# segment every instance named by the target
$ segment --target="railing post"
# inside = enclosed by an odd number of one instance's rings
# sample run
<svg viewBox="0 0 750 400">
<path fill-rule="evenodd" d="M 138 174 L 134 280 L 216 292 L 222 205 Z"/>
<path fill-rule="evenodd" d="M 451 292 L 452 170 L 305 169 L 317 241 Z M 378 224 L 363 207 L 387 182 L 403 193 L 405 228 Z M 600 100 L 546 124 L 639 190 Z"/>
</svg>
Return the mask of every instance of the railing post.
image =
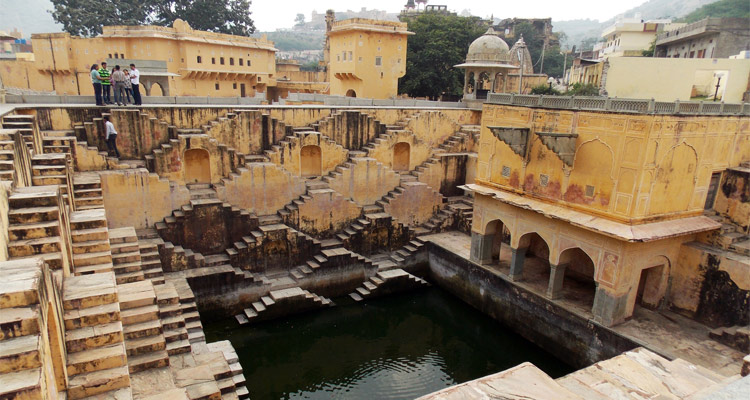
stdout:
<svg viewBox="0 0 750 400">
<path fill-rule="evenodd" d="M 543 101 L 544 95 L 540 95 L 537 100 L 537 104 L 538 106 L 542 106 L 543 105 Z"/>
<path fill-rule="evenodd" d="M 723 100 L 720 104 L 719 114 L 723 114 L 724 112 L 724 104 L 725 104 Z"/>
<path fill-rule="evenodd" d="M 569 106 L 572 110 L 575 106 L 575 97 L 574 95 L 569 97 Z"/>
<path fill-rule="evenodd" d="M 510 96 L 510 100 L 509 104 L 512 105 L 514 104 L 515 93 L 511 93 Z"/>
<path fill-rule="evenodd" d="M 703 111 L 704 103 L 701 99 L 701 101 L 699 101 L 698 109 L 698 113 L 701 114 Z"/>
<path fill-rule="evenodd" d="M 655 99 L 653 98 L 651 98 L 648 104 L 647 112 L 650 113 L 655 113 Z"/>
<path fill-rule="evenodd" d="M 680 107 L 680 103 L 679 99 L 674 102 L 674 113 L 677 114 L 679 113 Z"/>
<path fill-rule="evenodd" d="M 610 111 L 611 109 L 611 98 L 609 96 L 605 99 L 604 110 Z"/>
</svg>

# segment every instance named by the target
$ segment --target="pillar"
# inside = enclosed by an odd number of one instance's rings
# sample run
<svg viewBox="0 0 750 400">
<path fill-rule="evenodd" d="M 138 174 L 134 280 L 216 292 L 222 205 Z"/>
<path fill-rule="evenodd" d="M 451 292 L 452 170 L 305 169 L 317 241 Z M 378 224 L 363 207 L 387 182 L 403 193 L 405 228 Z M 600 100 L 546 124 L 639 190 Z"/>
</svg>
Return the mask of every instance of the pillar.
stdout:
<svg viewBox="0 0 750 400">
<path fill-rule="evenodd" d="M 492 249 L 494 234 L 483 235 L 472 231 L 471 242 L 470 261 L 483 265 L 492 263 Z"/>
<path fill-rule="evenodd" d="M 602 287 L 597 283 L 597 285 L 592 312 L 595 321 L 605 326 L 609 327 L 624 321 L 627 316 L 627 303 L 628 293 L 618 294 L 614 293 L 609 290 Z"/>
<path fill-rule="evenodd" d="M 517 249 L 511 248 L 512 255 L 509 275 L 509 279 L 513 281 L 519 281 L 522 279 L 523 271 L 523 267 L 527 250 L 527 248 L 519 248 Z"/>
<path fill-rule="evenodd" d="M 550 264 L 550 274 L 549 283 L 547 291 L 547 297 L 553 300 L 558 299 L 562 296 L 563 282 L 565 271 L 567 264 L 558 265 Z"/>
<path fill-rule="evenodd" d="M 465 72 L 465 76 L 464 83 L 463 92 L 465 98 L 468 93 L 469 76 L 470 74 L 468 68 Z"/>
</svg>

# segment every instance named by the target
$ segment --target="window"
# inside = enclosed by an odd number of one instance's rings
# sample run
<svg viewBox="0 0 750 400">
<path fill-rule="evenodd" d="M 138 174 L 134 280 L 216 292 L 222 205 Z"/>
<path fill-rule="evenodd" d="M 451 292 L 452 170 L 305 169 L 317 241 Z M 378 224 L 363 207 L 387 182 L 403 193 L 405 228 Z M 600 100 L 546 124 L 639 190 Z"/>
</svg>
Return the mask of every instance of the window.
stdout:
<svg viewBox="0 0 750 400">
<path fill-rule="evenodd" d="M 545 174 L 540 174 L 540 186 L 545 187 L 548 185 L 549 176 Z"/>
<path fill-rule="evenodd" d="M 585 190 L 585 196 L 590 197 L 594 197 L 595 191 L 595 187 L 591 185 L 586 185 Z"/>
<path fill-rule="evenodd" d="M 202 63 L 202 58 L 201 56 L 197 56 L 197 63 Z"/>
<path fill-rule="evenodd" d="M 245 60 L 240 58 L 239 61 L 239 66 L 243 66 L 244 61 Z"/>
<path fill-rule="evenodd" d="M 230 57 L 229 62 L 230 65 L 234 65 L 234 58 L 232 57 Z"/>
<path fill-rule="evenodd" d="M 337 61 L 341 61 L 340 57 L 341 56 L 337 55 Z"/>
<path fill-rule="evenodd" d="M 225 63 L 224 57 L 220 57 L 220 64 L 222 65 L 226 64 Z"/>
<path fill-rule="evenodd" d="M 120 56 L 121 59 L 124 59 L 124 57 L 125 59 L 124 54 L 121 53 Z"/>
<path fill-rule="evenodd" d="M 511 170 L 509 166 L 503 166 L 502 169 L 501 175 L 506 178 L 509 178 L 511 173 Z"/>
<path fill-rule="evenodd" d="M 341 56 L 344 62 L 345 60 L 346 62 L 346 52 L 344 51 L 342 51 L 342 55 Z"/>
<path fill-rule="evenodd" d="M 213 56 L 212 59 L 212 64 L 216 64 L 216 60 Z"/>
<path fill-rule="evenodd" d="M 376 56 L 375 59 L 375 66 L 381 66 L 382 64 L 382 57 L 380 56 Z"/>
<path fill-rule="evenodd" d="M 111 52 L 109 55 L 108 53 L 108 58 L 113 58 Z"/>
<path fill-rule="evenodd" d="M 235 83 L 237 82 L 233 83 L 233 89 L 237 89 L 237 83 Z"/>
<path fill-rule="evenodd" d="M 219 83 L 215 83 L 215 90 L 220 90 L 220 85 Z"/>
<path fill-rule="evenodd" d="M 247 66 L 250 67 L 251 65 L 251 61 L 249 58 L 247 61 Z"/>
<path fill-rule="evenodd" d="M 349 51 L 348 54 L 349 61 L 352 61 L 353 59 L 353 55 L 351 51 Z"/>
<path fill-rule="evenodd" d="M 119 56 L 116 52 L 114 55 L 115 60 L 116 59 L 120 58 L 119 57 Z"/>
</svg>

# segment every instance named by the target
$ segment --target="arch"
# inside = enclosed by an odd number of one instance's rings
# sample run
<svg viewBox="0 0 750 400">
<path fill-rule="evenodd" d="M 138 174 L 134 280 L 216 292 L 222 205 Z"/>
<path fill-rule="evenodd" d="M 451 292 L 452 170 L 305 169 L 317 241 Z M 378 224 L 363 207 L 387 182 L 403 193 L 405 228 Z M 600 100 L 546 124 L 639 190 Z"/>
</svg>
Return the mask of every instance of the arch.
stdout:
<svg viewBox="0 0 750 400">
<path fill-rule="evenodd" d="M 470 94 L 474 93 L 474 88 L 475 84 L 474 81 L 475 77 L 475 73 L 473 71 L 471 72 L 467 72 L 466 93 L 466 94 Z"/>
<path fill-rule="evenodd" d="M 608 209 L 614 188 L 613 170 L 614 166 L 614 154 L 609 146 L 598 138 L 583 143 L 577 148 L 573 167 L 564 196 L 565 200 L 572 203 L 589 205 L 604 210 Z"/>
<path fill-rule="evenodd" d="M 638 275 L 639 279 L 636 294 L 635 303 L 643 307 L 654 309 L 659 307 L 666 294 L 666 287 L 669 275 L 670 267 L 670 260 L 665 256 L 656 256 L 646 262 Z"/>
<path fill-rule="evenodd" d="M 210 161 L 209 152 L 204 149 L 195 148 L 195 149 L 186 149 L 183 156 L 184 162 L 185 183 L 210 183 L 211 181 Z"/>
<path fill-rule="evenodd" d="M 558 268 L 550 279 L 550 285 L 548 289 L 548 296 L 555 298 L 564 298 L 577 304 L 587 311 L 590 311 L 593 306 L 596 291 L 595 272 L 596 268 L 593 259 L 582 249 L 578 247 L 572 247 L 561 252 L 557 268 Z M 555 277 L 555 273 L 562 274 Z"/>
<path fill-rule="evenodd" d="M 503 250 L 510 250 L 508 248 L 504 248 L 503 244 L 509 247 L 510 243 L 510 232 L 504 222 L 498 218 L 487 223 L 485 227 L 485 236 L 492 236 L 488 241 L 490 248 L 490 255 L 488 263 L 492 264 L 500 262 L 501 260 L 506 261 L 510 261 L 510 254 Z"/>
<path fill-rule="evenodd" d="M 321 148 L 316 145 L 305 145 L 300 151 L 300 171 L 302 177 L 311 177 L 320 176 L 322 173 L 322 161 Z"/>
<path fill-rule="evenodd" d="M 158 82 L 154 82 L 151 86 L 149 96 L 164 96 L 165 94 L 163 86 Z"/>
<path fill-rule="evenodd" d="M 352 89 L 348 89 L 346 93 L 346 97 L 350 97 L 355 98 L 357 97 L 356 91 Z"/>
<path fill-rule="evenodd" d="M 658 165 L 649 204 L 649 215 L 686 211 L 690 208 L 693 197 L 697 164 L 697 153 L 693 148 L 683 142 L 669 150 Z"/>
<path fill-rule="evenodd" d="M 476 86 L 477 95 L 476 99 L 485 99 L 490 89 L 488 86 L 490 79 L 489 74 L 485 71 L 483 71 L 479 74 Z"/>
<path fill-rule="evenodd" d="M 393 151 L 393 159 L 392 166 L 394 171 L 401 172 L 408 172 L 410 169 L 410 144 L 406 142 L 399 142 L 394 145 Z"/>
<path fill-rule="evenodd" d="M 528 282 L 542 292 L 546 290 L 550 275 L 550 265 L 549 260 L 550 252 L 550 248 L 546 240 L 538 232 L 529 232 L 522 235 L 518 241 L 518 246 L 515 251 L 516 257 L 511 266 L 512 269 L 511 274 L 514 280 L 523 279 Z"/>
</svg>

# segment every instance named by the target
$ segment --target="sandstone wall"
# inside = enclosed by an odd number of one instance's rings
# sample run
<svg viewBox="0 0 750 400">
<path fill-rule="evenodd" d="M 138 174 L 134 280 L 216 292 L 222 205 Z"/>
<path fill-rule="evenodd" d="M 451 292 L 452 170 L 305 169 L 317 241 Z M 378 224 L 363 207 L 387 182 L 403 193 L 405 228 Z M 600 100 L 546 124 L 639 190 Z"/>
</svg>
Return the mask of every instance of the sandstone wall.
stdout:
<svg viewBox="0 0 750 400">
<path fill-rule="evenodd" d="M 399 185 L 400 179 L 398 175 L 389 168 L 378 162 L 372 158 L 352 158 L 352 162 L 353 166 L 343 169 L 333 177 L 325 177 L 330 187 L 361 206 L 366 205 L 373 204 L 394 188 Z"/>
<path fill-rule="evenodd" d="M 385 211 L 391 215 L 401 223 L 412 226 L 416 226 L 428 221 L 435 213 L 439 211 L 443 200 L 442 196 L 427 185 L 420 182 L 405 182 L 396 190 L 397 194 L 390 200 L 384 206 Z"/>
<path fill-rule="evenodd" d="M 266 215 L 273 214 L 294 199 L 305 193 L 305 186 L 304 182 L 273 163 L 249 163 L 243 168 L 238 169 L 239 174 L 232 174 L 230 179 L 225 179 L 222 185 L 217 186 L 217 192 L 220 199 L 237 207 L 244 208 L 259 215 Z"/>
<path fill-rule="evenodd" d="M 317 237 L 328 237 L 343 229 L 351 222 L 359 217 L 361 213 L 361 207 L 331 189 L 319 189 L 308 191 L 304 201 L 297 205 L 298 209 L 292 216 L 291 223 L 298 229 L 310 235 Z"/>
<path fill-rule="evenodd" d="M 170 214 L 174 210 L 189 202 L 189 194 L 186 188 L 171 184 L 157 175 L 149 173 L 146 169 L 131 169 L 118 171 L 104 171 L 101 175 L 102 194 L 107 214 L 108 227 L 113 228 L 132 226 L 136 229 L 150 227 Z"/>
<path fill-rule="evenodd" d="M 713 209 L 729 219 L 745 233 L 750 233 L 750 168 L 739 167 L 727 169 L 724 173 L 716 195 Z"/>
</svg>

